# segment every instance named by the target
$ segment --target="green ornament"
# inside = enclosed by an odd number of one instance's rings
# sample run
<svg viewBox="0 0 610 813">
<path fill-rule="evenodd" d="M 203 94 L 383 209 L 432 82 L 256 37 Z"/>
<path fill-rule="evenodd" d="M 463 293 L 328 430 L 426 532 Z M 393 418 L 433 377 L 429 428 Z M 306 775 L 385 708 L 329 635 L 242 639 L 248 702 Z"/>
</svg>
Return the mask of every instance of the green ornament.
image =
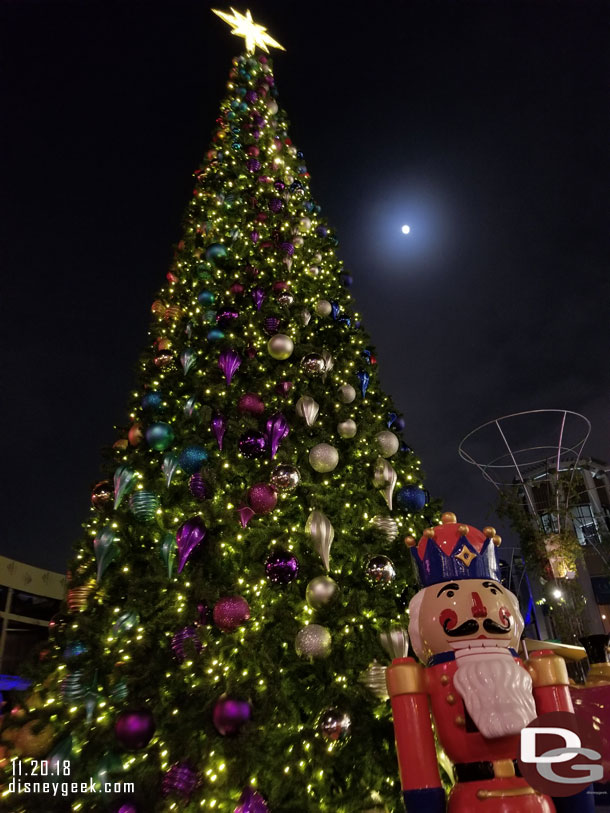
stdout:
<svg viewBox="0 0 610 813">
<path fill-rule="evenodd" d="M 96 536 L 93 543 L 97 564 L 97 582 L 99 583 L 108 566 L 113 560 L 116 554 L 115 533 L 111 527 L 105 526 Z"/>
<path fill-rule="evenodd" d="M 158 451 L 164 451 L 170 446 L 174 439 L 174 432 L 172 428 L 169 424 L 162 422 L 158 422 L 150 425 L 146 431 L 146 439 L 149 445 L 152 448 Z"/>
<path fill-rule="evenodd" d="M 168 531 L 163 538 L 160 551 L 161 553 L 161 557 L 165 564 L 167 569 L 168 577 L 171 578 L 173 570 L 175 556 L 177 549 L 176 536 Z"/>
</svg>

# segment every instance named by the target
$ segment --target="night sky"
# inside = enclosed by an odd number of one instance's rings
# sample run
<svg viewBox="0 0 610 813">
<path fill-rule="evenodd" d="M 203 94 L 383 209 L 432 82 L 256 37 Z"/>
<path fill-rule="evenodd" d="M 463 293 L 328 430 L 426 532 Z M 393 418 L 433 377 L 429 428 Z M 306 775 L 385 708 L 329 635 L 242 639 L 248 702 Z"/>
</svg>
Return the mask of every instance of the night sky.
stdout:
<svg viewBox="0 0 610 813">
<path fill-rule="evenodd" d="M 251 12 L 288 51 L 275 54 L 275 75 L 294 141 L 305 154 L 315 196 L 340 239 L 339 253 L 354 277 L 352 292 L 377 349 L 383 385 L 406 416 L 405 438 L 421 457 L 429 490 L 462 520 L 481 527 L 493 517 L 494 489 L 457 454 L 460 439 L 481 423 L 515 411 L 553 407 L 583 412 L 594 425 L 586 453 L 610 462 L 609 288 L 607 262 L 609 159 L 607 4 L 582 1 L 478 2 L 260 2 L 252 1 Z M 3 130 L 2 159 L 2 469 L 0 554 L 62 572 L 88 510 L 90 488 L 99 478 L 100 448 L 115 441 L 114 425 L 127 425 L 126 406 L 138 354 L 145 345 L 151 304 L 164 281 L 197 168 L 208 145 L 231 62 L 242 44 L 202 1 L 39 2 L 5 0 L 0 7 Z M 399 232 L 403 222 L 412 225 L 408 238 Z"/>
</svg>

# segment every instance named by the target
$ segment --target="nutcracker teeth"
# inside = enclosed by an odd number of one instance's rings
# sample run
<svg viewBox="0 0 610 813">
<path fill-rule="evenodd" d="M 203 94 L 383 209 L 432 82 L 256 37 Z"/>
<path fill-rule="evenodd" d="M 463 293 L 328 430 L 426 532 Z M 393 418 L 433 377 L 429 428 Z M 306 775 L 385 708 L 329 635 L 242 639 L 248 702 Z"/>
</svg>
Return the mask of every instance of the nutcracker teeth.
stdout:
<svg viewBox="0 0 610 813">
<path fill-rule="evenodd" d="M 456 657 L 472 654 L 480 653 L 483 649 L 495 649 L 500 651 L 496 654 L 510 654 L 508 647 L 502 641 L 488 640 L 475 640 L 471 641 L 455 642 L 452 645 L 453 649 L 456 650 Z"/>
</svg>

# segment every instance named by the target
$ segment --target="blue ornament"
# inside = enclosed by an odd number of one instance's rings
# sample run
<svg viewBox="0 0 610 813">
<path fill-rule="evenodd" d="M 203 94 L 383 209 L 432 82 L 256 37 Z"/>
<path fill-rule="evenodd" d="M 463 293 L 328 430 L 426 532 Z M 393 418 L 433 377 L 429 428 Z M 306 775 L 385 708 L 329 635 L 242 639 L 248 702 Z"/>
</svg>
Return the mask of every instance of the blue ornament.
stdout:
<svg viewBox="0 0 610 813">
<path fill-rule="evenodd" d="M 361 353 L 362 356 L 365 360 L 367 364 L 371 364 L 371 351 L 367 349 L 364 349 Z"/>
<path fill-rule="evenodd" d="M 208 332 L 207 336 L 208 340 L 213 341 L 218 341 L 224 338 L 225 335 L 223 331 L 217 328 L 214 328 Z"/>
<path fill-rule="evenodd" d="M 316 228 L 316 234 L 321 237 L 326 237 L 328 233 L 328 228 L 322 225 L 321 225 Z"/>
<path fill-rule="evenodd" d="M 87 646 L 83 643 L 79 641 L 75 641 L 68 645 L 64 650 L 63 655 L 66 661 L 72 661 L 77 659 L 88 652 Z"/>
<path fill-rule="evenodd" d="M 412 449 L 406 442 L 402 441 L 400 445 L 400 451 L 406 453 L 412 453 L 413 451 Z"/>
<path fill-rule="evenodd" d="M 179 466 L 186 474 L 193 474 L 199 471 L 204 462 L 208 460 L 208 454 L 206 450 L 199 446 L 189 446 L 184 449 L 179 458 Z"/>
<path fill-rule="evenodd" d="M 158 451 L 162 451 L 168 448 L 174 439 L 174 432 L 170 424 L 159 422 L 150 425 L 146 431 L 146 440 L 150 447 Z"/>
<path fill-rule="evenodd" d="M 134 628 L 139 622 L 139 615 L 133 611 L 126 611 L 119 615 L 113 626 L 113 631 L 117 633 L 127 632 Z"/>
<path fill-rule="evenodd" d="M 208 290 L 204 290 L 199 293 L 198 298 L 199 303 L 203 305 L 208 304 L 213 304 L 215 300 L 215 296 L 214 293 Z"/>
<path fill-rule="evenodd" d="M 211 262 L 220 262 L 227 258 L 227 250 L 226 246 L 221 243 L 212 243 L 206 250 L 206 259 Z"/>
<path fill-rule="evenodd" d="M 396 495 L 396 500 L 398 507 L 407 512 L 411 512 L 422 511 L 428 500 L 428 493 L 417 486 L 412 485 L 401 488 Z"/>
<path fill-rule="evenodd" d="M 333 320 L 336 320 L 338 317 L 340 312 L 340 308 L 339 304 L 335 301 L 331 301 L 331 311 Z"/>
<path fill-rule="evenodd" d="M 347 274 L 343 274 L 341 277 L 342 284 L 346 287 L 350 287 L 353 283 L 353 278 L 352 276 Z"/>
<path fill-rule="evenodd" d="M 369 384 L 370 378 L 369 373 L 361 370 L 356 373 L 356 375 L 360 382 L 361 388 L 362 397 L 365 398 L 366 394 Z"/>
<path fill-rule="evenodd" d="M 341 324 L 346 325 L 347 327 L 351 326 L 351 318 L 347 317 L 341 317 L 336 321 Z"/>
<path fill-rule="evenodd" d="M 163 399 L 161 393 L 156 391 L 152 391 L 143 396 L 141 403 L 143 408 L 146 410 L 155 411 L 162 409 L 162 401 Z"/>
</svg>

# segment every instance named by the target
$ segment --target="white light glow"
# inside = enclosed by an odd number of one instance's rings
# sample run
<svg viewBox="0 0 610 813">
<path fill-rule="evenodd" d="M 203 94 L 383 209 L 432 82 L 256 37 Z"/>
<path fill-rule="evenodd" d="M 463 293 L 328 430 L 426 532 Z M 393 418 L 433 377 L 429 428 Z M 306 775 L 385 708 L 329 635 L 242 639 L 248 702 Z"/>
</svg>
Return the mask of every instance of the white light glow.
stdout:
<svg viewBox="0 0 610 813">
<path fill-rule="evenodd" d="M 401 230 L 404 235 L 409 234 L 411 230 L 410 226 L 405 224 L 405 225 L 402 226 Z"/>
<path fill-rule="evenodd" d="M 556 598 L 561 598 L 562 596 L 562 591 L 558 589 L 555 589 L 553 592 L 553 596 Z"/>
</svg>

